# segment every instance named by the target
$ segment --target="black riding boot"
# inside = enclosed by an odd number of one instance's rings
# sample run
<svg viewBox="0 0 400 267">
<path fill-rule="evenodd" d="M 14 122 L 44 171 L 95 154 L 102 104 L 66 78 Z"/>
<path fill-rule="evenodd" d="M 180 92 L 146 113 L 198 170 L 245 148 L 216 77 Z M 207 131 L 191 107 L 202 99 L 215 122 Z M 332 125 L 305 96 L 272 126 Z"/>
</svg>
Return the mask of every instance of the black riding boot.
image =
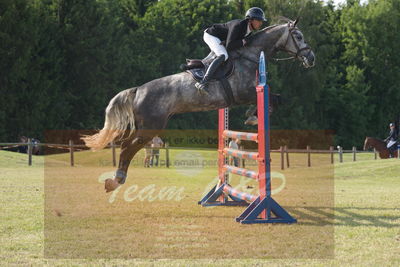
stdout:
<svg viewBox="0 0 400 267">
<path fill-rule="evenodd" d="M 213 76 L 215 72 L 221 64 L 221 63 L 225 61 L 225 55 L 221 55 L 217 57 L 216 57 L 210 65 L 207 71 L 202 80 L 202 81 L 196 83 L 195 85 L 198 90 L 200 94 L 208 94 L 208 92 L 206 90 L 206 86 Z"/>
</svg>

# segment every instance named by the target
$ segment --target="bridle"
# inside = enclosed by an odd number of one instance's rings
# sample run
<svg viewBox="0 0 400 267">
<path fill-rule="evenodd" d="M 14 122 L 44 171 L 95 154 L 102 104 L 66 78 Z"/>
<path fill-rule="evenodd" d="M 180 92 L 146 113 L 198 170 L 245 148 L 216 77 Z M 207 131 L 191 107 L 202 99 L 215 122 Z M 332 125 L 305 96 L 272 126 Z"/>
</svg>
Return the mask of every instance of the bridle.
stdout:
<svg viewBox="0 0 400 267">
<path fill-rule="evenodd" d="M 293 56 L 286 58 L 275 58 L 271 57 L 269 58 L 275 61 L 282 61 L 286 60 L 295 59 L 297 58 L 301 60 L 300 56 L 301 52 L 308 50 L 309 51 L 307 55 L 312 51 L 311 47 L 306 43 L 305 47 L 301 48 L 300 48 L 293 35 L 293 31 L 298 30 L 298 28 L 291 22 L 292 23 L 288 23 L 288 33 L 284 45 L 281 45 L 280 39 L 272 48 L 271 51 L 270 55 L 274 55 L 278 50 L 286 52 Z M 234 58 L 242 58 L 255 64 L 258 64 L 259 62 L 258 58 L 254 58 L 250 57 L 247 56 L 242 53 L 238 52 L 236 57 Z M 286 48 L 290 38 L 291 38 L 294 45 L 297 51 L 293 51 Z"/>
<path fill-rule="evenodd" d="M 293 56 L 286 58 L 273 58 L 273 60 L 278 61 L 288 60 L 293 59 L 297 59 L 295 58 L 301 59 L 300 56 L 301 52 L 308 50 L 308 55 L 312 51 L 311 47 L 307 44 L 302 48 L 300 48 L 292 32 L 299 29 L 295 26 L 291 25 L 291 23 L 288 23 L 288 27 L 289 27 L 287 36 L 286 41 L 285 41 L 283 46 L 279 45 L 280 42 L 277 42 L 278 45 L 275 45 L 272 49 L 273 54 L 278 50 L 280 50 L 286 52 Z M 286 48 L 290 38 L 291 38 L 294 45 L 297 51 L 293 51 Z"/>
</svg>

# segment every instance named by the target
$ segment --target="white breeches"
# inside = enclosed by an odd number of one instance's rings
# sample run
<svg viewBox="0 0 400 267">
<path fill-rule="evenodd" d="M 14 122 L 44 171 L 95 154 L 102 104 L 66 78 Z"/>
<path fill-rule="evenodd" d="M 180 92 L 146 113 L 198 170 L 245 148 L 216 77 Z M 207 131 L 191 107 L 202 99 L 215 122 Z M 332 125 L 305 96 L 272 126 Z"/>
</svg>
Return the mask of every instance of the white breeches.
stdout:
<svg viewBox="0 0 400 267">
<path fill-rule="evenodd" d="M 228 54 L 226 48 L 221 44 L 221 40 L 218 38 L 205 32 L 204 33 L 203 38 L 205 42 L 209 47 L 217 56 L 224 55 L 225 55 L 225 62 L 228 58 Z"/>
<path fill-rule="evenodd" d="M 393 141 L 389 141 L 387 145 L 387 148 L 389 148 L 395 144 L 397 142 Z"/>
</svg>

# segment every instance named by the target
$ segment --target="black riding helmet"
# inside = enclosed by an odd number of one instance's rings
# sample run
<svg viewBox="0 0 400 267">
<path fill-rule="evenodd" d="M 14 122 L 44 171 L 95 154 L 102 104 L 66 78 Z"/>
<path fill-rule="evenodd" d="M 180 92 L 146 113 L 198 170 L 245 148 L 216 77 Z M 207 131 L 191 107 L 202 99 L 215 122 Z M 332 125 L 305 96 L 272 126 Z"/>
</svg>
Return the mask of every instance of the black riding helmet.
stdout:
<svg viewBox="0 0 400 267">
<path fill-rule="evenodd" d="M 245 18 L 248 19 L 254 19 L 262 21 L 267 21 L 265 17 L 264 13 L 262 9 L 258 7 L 253 7 L 249 9 L 248 9 L 245 15 Z"/>
</svg>

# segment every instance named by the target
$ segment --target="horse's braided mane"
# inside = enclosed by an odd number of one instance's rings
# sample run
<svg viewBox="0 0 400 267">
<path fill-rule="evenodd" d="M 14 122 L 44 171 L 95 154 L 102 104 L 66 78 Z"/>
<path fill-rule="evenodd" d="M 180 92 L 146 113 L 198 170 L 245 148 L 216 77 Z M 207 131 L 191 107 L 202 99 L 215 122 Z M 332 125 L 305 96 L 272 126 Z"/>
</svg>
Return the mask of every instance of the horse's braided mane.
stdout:
<svg viewBox="0 0 400 267">
<path fill-rule="evenodd" d="M 272 25 L 265 27 L 262 29 L 256 32 L 256 34 L 258 34 L 262 32 L 266 32 L 270 31 L 275 28 L 282 25 L 283 24 L 275 24 L 273 25 Z"/>
<path fill-rule="evenodd" d="M 278 27 L 279 26 L 285 25 L 283 24 L 273 24 L 275 25 L 271 25 L 263 28 L 255 33 L 253 34 L 256 35 L 257 35 L 263 32 L 268 32 Z"/>
<path fill-rule="evenodd" d="M 294 21 L 290 19 L 283 16 L 278 16 L 277 19 L 278 19 L 278 23 L 283 22 L 283 24 L 275 24 L 265 27 L 262 29 L 256 32 L 255 34 L 259 34 L 261 32 L 268 32 L 273 29 L 279 26 L 283 26 L 282 25 L 287 23 L 291 23 Z"/>
<path fill-rule="evenodd" d="M 284 21 L 282 22 L 289 23 L 293 22 L 294 21 L 286 17 L 282 16 L 278 16 L 278 17 L 275 18 L 279 21 L 278 22 Z"/>
</svg>

